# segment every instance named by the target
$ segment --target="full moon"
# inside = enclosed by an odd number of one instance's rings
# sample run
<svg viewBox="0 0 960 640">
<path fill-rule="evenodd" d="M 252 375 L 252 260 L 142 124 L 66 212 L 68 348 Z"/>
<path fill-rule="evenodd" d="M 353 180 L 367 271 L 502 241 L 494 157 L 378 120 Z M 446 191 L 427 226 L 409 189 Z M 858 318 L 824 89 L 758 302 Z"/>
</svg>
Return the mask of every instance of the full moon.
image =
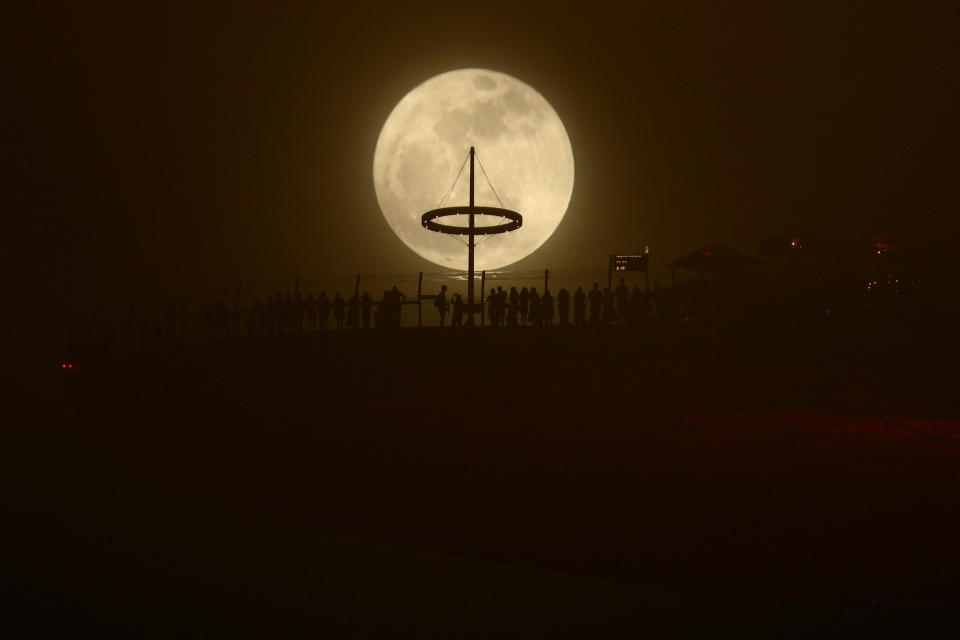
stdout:
<svg viewBox="0 0 960 640">
<path fill-rule="evenodd" d="M 572 194 L 574 178 L 574 161 L 570 141 L 562 121 L 547 100 L 531 86 L 507 74 L 485 69 L 460 69 L 433 76 L 406 94 L 389 115 L 379 135 L 373 160 L 373 176 L 377 199 L 385 219 L 397 236 L 414 252 L 436 264 L 459 271 L 467 269 L 467 251 L 460 238 L 428 231 L 421 226 L 421 215 L 445 202 L 446 206 L 466 205 L 469 200 L 469 166 L 454 183 L 471 146 L 476 147 L 475 203 L 518 211 L 524 218 L 521 229 L 501 235 L 477 237 L 476 270 L 492 270 L 514 263 L 536 250 L 550 237 L 564 216 Z M 476 218 L 478 226 L 500 223 L 501 219 L 484 216 Z"/>
</svg>

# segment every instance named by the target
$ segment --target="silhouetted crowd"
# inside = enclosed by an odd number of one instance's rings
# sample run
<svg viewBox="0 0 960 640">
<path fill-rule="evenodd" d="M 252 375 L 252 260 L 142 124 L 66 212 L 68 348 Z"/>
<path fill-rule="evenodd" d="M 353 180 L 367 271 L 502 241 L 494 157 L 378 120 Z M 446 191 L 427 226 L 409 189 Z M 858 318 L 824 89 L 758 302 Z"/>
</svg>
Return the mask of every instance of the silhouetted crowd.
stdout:
<svg viewBox="0 0 960 640">
<path fill-rule="evenodd" d="M 886 318 L 903 323 L 924 323 L 936 318 L 960 318 L 960 292 L 960 276 L 950 269 L 923 274 L 904 269 L 864 276 L 855 272 L 807 269 L 790 271 L 769 280 L 695 277 L 661 287 L 655 282 L 649 291 L 621 282 L 610 290 L 597 284 L 573 289 L 541 290 L 536 287 L 493 287 L 479 297 L 471 310 L 464 296 L 442 286 L 437 294 L 409 298 L 394 285 L 376 299 L 367 291 L 346 297 L 339 292 L 303 295 L 297 288 L 253 300 L 251 306 L 239 307 L 239 290 L 231 305 L 223 299 L 203 303 L 200 309 L 191 312 L 186 294 L 178 300 L 130 302 L 124 322 L 117 313 L 115 323 L 101 323 L 104 328 L 96 328 L 94 316 L 87 325 L 70 330 L 67 343 L 97 345 L 104 353 L 123 346 L 133 352 L 192 341 L 253 336 L 293 334 L 331 329 L 388 329 L 400 327 L 403 305 L 419 305 L 416 323 L 460 328 L 472 323 L 493 327 L 645 327 L 651 330 L 673 326 L 750 326 L 765 330 L 791 323 L 807 324 L 821 320 L 833 323 Z"/>
<path fill-rule="evenodd" d="M 205 303 L 202 313 L 204 335 L 207 340 L 242 335 L 272 335 L 331 329 L 397 328 L 401 326 L 402 306 L 408 303 L 406 295 L 394 286 L 377 301 L 367 292 L 344 298 L 338 290 L 331 299 L 325 291 L 304 296 L 299 291 L 271 294 L 265 301 L 255 298 L 248 311 L 229 310 L 224 300 Z M 561 288 L 555 298 L 548 288 L 541 294 L 536 287 L 510 288 L 508 292 L 501 287 L 493 288 L 486 297 L 482 309 L 475 307 L 476 323 L 485 322 L 493 327 L 523 327 L 637 324 L 653 313 L 654 296 L 635 286 L 631 290 L 622 279 L 613 291 L 595 284 L 588 292 L 579 286 L 572 295 L 566 288 Z M 454 293 L 448 297 L 447 286 L 443 285 L 439 293 L 431 297 L 440 320 L 440 326 L 445 326 L 449 314 L 451 327 L 462 327 L 469 315 L 468 305 L 461 294 Z"/>
<path fill-rule="evenodd" d="M 748 286 L 712 281 L 699 277 L 663 289 L 657 282 L 649 292 L 622 280 L 611 290 L 595 282 L 589 289 L 579 285 L 572 293 L 563 287 L 555 293 L 535 287 L 493 287 L 473 307 L 473 323 L 492 327 L 641 326 L 648 322 L 662 325 L 711 322 L 735 318 L 831 317 L 857 310 L 879 310 L 890 300 L 910 301 L 918 286 L 916 279 L 870 280 L 858 290 L 838 287 L 828 281 L 803 286 L 753 283 Z M 302 295 L 299 291 L 274 293 L 262 301 L 257 297 L 248 309 L 229 308 L 224 300 L 204 303 L 200 318 L 203 337 L 208 340 L 228 337 L 288 334 L 336 329 L 388 329 L 401 327 L 402 307 L 407 304 L 421 304 L 424 314 L 432 302 L 440 326 L 463 327 L 470 323 L 470 308 L 464 295 L 449 291 L 445 284 L 437 294 L 408 299 L 395 285 L 376 299 L 367 292 L 346 297 L 339 292 Z M 156 322 L 138 341 L 145 345 L 157 345 L 184 340 L 183 310 L 167 313 L 165 323 Z"/>
<path fill-rule="evenodd" d="M 597 282 L 587 293 L 579 286 L 572 296 L 566 288 L 561 288 L 555 298 L 547 288 L 540 295 L 536 287 L 516 289 L 512 286 L 508 292 L 499 287 L 494 288 L 485 299 L 485 310 L 489 323 L 492 327 L 561 326 L 573 325 L 578 326 L 588 325 L 637 324 L 652 312 L 652 297 L 635 286 L 632 291 L 622 279 L 620 283 L 612 292 L 608 287 L 601 290 Z M 455 301 L 453 325 L 459 326 L 457 307 Z"/>
<path fill-rule="evenodd" d="M 284 294 L 278 291 L 262 302 L 256 297 L 243 322 L 241 313 L 230 313 L 224 301 L 205 303 L 202 315 L 205 337 L 209 339 L 239 335 L 244 327 L 246 335 L 270 335 L 322 330 L 329 328 L 392 328 L 400 326 L 402 305 L 406 302 L 406 296 L 394 286 L 389 290 L 385 291 L 380 301 L 375 301 L 367 291 L 358 298 L 355 294 L 347 300 L 337 291 L 331 299 L 324 290 L 317 296 L 310 294 L 304 296 L 298 292 Z"/>
<path fill-rule="evenodd" d="M 777 330 L 819 322 L 832 324 L 886 321 L 920 327 L 933 321 L 955 322 L 960 316 L 960 242 L 950 240 L 946 249 L 908 253 L 900 260 L 887 240 L 873 242 L 864 256 L 855 259 L 813 249 L 816 245 L 793 238 L 777 253 L 764 250 L 767 262 L 711 271 L 681 266 L 671 271 L 670 286 L 662 287 L 655 281 L 650 291 L 628 286 L 623 279 L 614 287 L 589 286 L 558 290 L 496 286 L 480 295 L 471 308 L 464 296 L 442 286 L 438 292 L 408 299 L 395 285 L 377 298 L 358 289 L 349 298 L 339 292 L 302 295 L 297 285 L 292 292 L 276 292 L 241 309 L 239 287 L 231 305 L 223 299 L 192 306 L 186 293 L 178 299 L 159 300 L 148 297 L 130 300 L 128 309 L 114 307 L 82 319 L 69 331 L 68 343 L 101 344 L 104 352 L 124 343 L 131 352 L 196 340 L 246 336 L 291 334 L 329 329 L 399 328 L 404 304 L 418 304 L 417 325 L 425 314 L 425 324 L 434 324 L 438 313 L 440 326 L 462 327 L 472 323 L 500 327 L 598 326 L 701 327 L 744 327 L 748 330 Z M 704 260 L 714 251 L 712 247 L 694 256 Z"/>
</svg>

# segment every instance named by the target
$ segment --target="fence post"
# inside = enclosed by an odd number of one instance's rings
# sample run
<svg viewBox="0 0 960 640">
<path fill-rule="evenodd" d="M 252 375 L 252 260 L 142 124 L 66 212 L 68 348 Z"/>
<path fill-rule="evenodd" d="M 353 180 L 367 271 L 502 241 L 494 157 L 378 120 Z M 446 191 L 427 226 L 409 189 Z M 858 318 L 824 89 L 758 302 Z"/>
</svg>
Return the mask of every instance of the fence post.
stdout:
<svg viewBox="0 0 960 640">
<path fill-rule="evenodd" d="M 480 304 L 481 326 L 485 326 L 485 269 L 481 275 L 481 287 Z"/>
<path fill-rule="evenodd" d="M 422 327 L 422 282 L 423 273 L 419 271 L 418 280 L 417 298 L 418 308 L 418 328 Z"/>
</svg>

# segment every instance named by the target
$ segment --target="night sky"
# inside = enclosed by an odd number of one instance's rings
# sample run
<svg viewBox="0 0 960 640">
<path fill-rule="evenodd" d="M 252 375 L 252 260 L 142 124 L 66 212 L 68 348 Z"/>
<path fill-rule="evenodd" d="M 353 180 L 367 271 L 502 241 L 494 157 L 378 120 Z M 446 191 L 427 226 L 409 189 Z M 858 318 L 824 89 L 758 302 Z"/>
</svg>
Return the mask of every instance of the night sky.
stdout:
<svg viewBox="0 0 960 640">
<path fill-rule="evenodd" d="M 133 295 L 170 295 L 187 287 L 230 285 L 240 279 L 320 277 L 326 274 L 437 271 L 397 240 L 378 209 L 371 178 L 372 155 L 381 126 L 396 102 L 411 88 L 439 72 L 464 67 L 486 67 L 514 75 L 542 92 L 563 119 L 573 144 L 577 176 L 569 211 L 554 236 L 516 268 L 604 269 L 607 253 L 651 246 L 655 267 L 711 241 L 753 254 L 762 236 L 793 230 L 847 237 L 881 232 L 921 238 L 957 232 L 958 47 L 955 10 L 915 2 L 884 8 L 874 3 L 800 3 L 640 2 L 630 11 L 600 4 L 516 3 L 388 3 L 332 8 L 326 2 L 297 7 L 157 3 L 150 7 L 34 3 L 12 19 L 14 73 L 7 94 L 7 156 L 13 160 L 11 214 L 26 226 L 32 241 L 15 248 L 14 276 L 47 287 L 54 299 L 91 301 Z"/>
</svg>

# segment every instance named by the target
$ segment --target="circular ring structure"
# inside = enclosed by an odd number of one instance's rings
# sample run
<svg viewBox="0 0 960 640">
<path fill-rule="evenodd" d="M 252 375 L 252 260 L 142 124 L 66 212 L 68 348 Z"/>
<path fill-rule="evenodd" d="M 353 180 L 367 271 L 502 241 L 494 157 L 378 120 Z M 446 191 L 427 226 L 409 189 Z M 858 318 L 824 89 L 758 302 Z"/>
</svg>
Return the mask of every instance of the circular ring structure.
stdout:
<svg viewBox="0 0 960 640">
<path fill-rule="evenodd" d="M 491 235 L 503 233 L 519 229 L 522 225 L 522 217 L 519 213 L 506 209 L 491 207 L 476 207 L 465 206 L 461 207 L 448 207 L 431 210 L 423 214 L 421 218 L 422 226 L 429 230 L 441 233 L 455 235 Z M 508 222 L 485 227 L 476 227 L 472 229 L 468 227 L 443 224 L 435 221 L 436 219 L 456 215 L 485 215 L 496 216 L 508 220 Z"/>
</svg>

